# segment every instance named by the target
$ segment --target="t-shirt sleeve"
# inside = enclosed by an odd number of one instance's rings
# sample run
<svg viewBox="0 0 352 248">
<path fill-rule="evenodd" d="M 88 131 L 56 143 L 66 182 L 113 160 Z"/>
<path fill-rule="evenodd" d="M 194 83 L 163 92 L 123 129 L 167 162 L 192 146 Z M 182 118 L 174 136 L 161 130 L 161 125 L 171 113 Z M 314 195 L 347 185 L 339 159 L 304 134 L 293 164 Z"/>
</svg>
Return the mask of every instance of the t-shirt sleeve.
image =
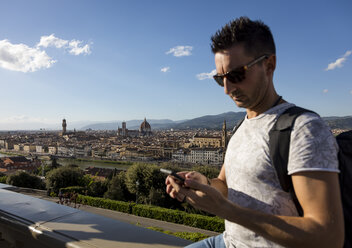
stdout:
<svg viewBox="0 0 352 248">
<path fill-rule="evenodd" d="M 338 151 L 338 146 L 335 138 L 327 125 L 318 115 L 311 113 L 305 113 L 298 117 L 295 122 L 294 127 L 291 133 L 291 139 L 288 166 L 288 175 L 303 171 L 324 171 L 339 172 L 337 155 Z"/>
</svg>

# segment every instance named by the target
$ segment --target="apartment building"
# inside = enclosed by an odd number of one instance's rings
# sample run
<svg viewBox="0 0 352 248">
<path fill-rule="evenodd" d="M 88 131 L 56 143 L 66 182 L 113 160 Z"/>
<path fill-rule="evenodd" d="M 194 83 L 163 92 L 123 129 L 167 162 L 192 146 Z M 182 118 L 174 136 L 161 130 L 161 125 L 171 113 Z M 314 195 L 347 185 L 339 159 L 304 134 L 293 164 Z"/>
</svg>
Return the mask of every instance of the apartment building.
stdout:
<svg viewBox="0 0 352 248">
<path fill-rule="evenodd" d="M 193 148 L 191 149 L 180 149 L 176 151 L 172 154 L 172 160 L 177 162 L 186 163 L 204 164 L 213 165 L 221 165 L 223 162 L 223 152 L 222 148 Z"/>
<path fill-rule="evenodd" d="M 23 151 L 28 153 L 35 152 L 36 152 L 36 147 L 35 145 L 25 144 L 27 145 L 23 145 Z"/>
</svg>

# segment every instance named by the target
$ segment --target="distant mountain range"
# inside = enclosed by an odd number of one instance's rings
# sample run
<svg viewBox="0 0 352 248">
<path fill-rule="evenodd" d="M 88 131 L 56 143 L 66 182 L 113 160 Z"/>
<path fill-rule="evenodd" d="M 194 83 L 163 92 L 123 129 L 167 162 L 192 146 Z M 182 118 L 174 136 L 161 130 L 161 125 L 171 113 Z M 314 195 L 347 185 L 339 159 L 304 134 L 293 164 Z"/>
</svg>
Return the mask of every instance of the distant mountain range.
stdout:
<svg viewBox="0 0 352 248">
<path fill-rule="evenodd" d="M 217 115 L 208 115 L 188 120 L 174 121 L 167 119 L 156 120 L 154 119 L 147 119 L 153 130 L 178 129 L 221 129 L 225 119 L 227 124 L 227 129 L 232 129 L 237 122 L 245 116 L 246 112 L 228 112 Z M 348 116 L 344 117 L 323 117 L 327 124 L 333 129 L 339 128 L 344 129 L 352 129 L 352 116 Z M 81 130 L 85 130 L 89 129 L 96 130 L 117 130 L 118 127 L 122 127 L 122 121 L 115 121 L 117 122 L 100 123 L 92 124 L 82 127 Z M 132 120 L 126 122 L 127 129 L 134 130 L 138 129 L 143 120 Z"/>
<path fill-rule="evenodd" d="M 323 120 L 329 125 L 331 129 L 352 129 L 352 116 L 347 116 L 345 117 L 323 117 Z"/>
<path fill-rule="evenodd" d="M 85 130 L 89 129 L 96 130 L 117 130 L 118 127 L 122 128 L 122 121 L 117 121 L 113 122 L 109 122 L 90 124 L 82 127 L 81 130 Z M 174 121 L 167 119 L 147 119 L 148 123 L 152 126 L 152 129 L 161 129 L 166 128 L 166 130 L 169 125 L 179 124 L 178 123 L 186 121 L 187 120 L 178 121 Z M 126 121 L 126 123 L 127 129 L 134 130 L 135 130 L 139 129 L 140 125 L 144 120 L 129 120 L 131 121 Z"/>
</svg>

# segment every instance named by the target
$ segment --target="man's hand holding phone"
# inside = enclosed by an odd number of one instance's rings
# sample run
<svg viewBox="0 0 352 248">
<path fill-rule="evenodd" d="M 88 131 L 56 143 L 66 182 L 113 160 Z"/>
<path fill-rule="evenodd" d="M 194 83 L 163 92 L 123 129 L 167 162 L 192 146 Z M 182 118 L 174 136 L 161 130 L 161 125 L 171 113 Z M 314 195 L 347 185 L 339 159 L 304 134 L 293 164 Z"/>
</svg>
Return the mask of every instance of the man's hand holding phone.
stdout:
<svg viewBox="0 0 352 248">
<path fill-rule="evenodd" d="M 185 178 L 185 175 L 189 172 L 179 172 L 177 173 L 171 170 L 164 169 L 160 169 L 161 172 L 167 175 L 168 175 L 165 181 L 166 187 L 166 191 L 170 196 L 172 198 L 176 199 L 181 202 L 185 201 L 185 195 L 177 192 L 179 189 L 176 190 L 172 185 L 171 183 L 171 179 L 176 188 L 183 187 Z"/>
<path fill-rule="evenodd" d="M 223 204 L 228 201 L 220 191 L 210 185 L 208 180 L 206 176 L 198 172 L 192 171 L 188 171 L 178 172 L 177 176 L 173 176 L 170 170 L 167 174 L 169 175 L 166 180 L 166 191 L 172 198 L 176 199 L 181 202 L 187 201 L 188 203 L 197 208 L 222 217 L 220 209 Z M 177 179 L 178 176 L 185 179 L 183 183 L 181 183 L 181 180 Z"/>
<path fill-rule="evenodd" d="M 161 172 L 169 176 L 171 176 L 182 184 L 184 183 L 185 179 L 185 178 L 175 172 L 171 170 L 165 169 L 160 169 L 160 173 Z"/>
<path fill-rule="evenodd" d="M 182 202 L 185 201 L 185 195 L 179 192 L 181 187 L 183 187 L 189 189 L 188 187 L 184 185 L 185 178 L 186 179 L 190 179 L 202 184 L 208 184 L 208 179 L 202 174 L 198 172 L 194 171 L 185 171 L 179 172 L 177 173 L 171 170 L 164 169 L 160 169 L 161 172 L 167 174 L 168 176 L 165 181 L 166 187 L 166 191 L 170 196 L 171 197 L 178 200 Z M 171 181 L 169 180 L 173 180 L 173 182 L 177 184 L 173 186 L 172 187 Z"/>
</svg>

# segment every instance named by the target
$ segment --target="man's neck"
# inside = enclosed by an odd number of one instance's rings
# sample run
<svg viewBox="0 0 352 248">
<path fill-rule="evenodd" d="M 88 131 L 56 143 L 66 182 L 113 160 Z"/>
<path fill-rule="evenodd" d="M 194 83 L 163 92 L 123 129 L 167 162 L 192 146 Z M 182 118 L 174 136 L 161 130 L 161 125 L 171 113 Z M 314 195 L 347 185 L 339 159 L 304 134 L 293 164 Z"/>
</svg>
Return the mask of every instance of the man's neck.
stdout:
<svg viewBox="0 0 352 248">
<path fill-rule="evenodd" d="M 276 94 L 272 98 L 271 96 L 270 101 L 268 101 L 264 104 L 262 104 L 256 108 L 250 109 L 246 109 L 248 119 L 254 118 L 255 117 L 265 112 L 275 106 L 285 102 L 286 101 L 282 99 L 282 97 Z"/>
</svg>

